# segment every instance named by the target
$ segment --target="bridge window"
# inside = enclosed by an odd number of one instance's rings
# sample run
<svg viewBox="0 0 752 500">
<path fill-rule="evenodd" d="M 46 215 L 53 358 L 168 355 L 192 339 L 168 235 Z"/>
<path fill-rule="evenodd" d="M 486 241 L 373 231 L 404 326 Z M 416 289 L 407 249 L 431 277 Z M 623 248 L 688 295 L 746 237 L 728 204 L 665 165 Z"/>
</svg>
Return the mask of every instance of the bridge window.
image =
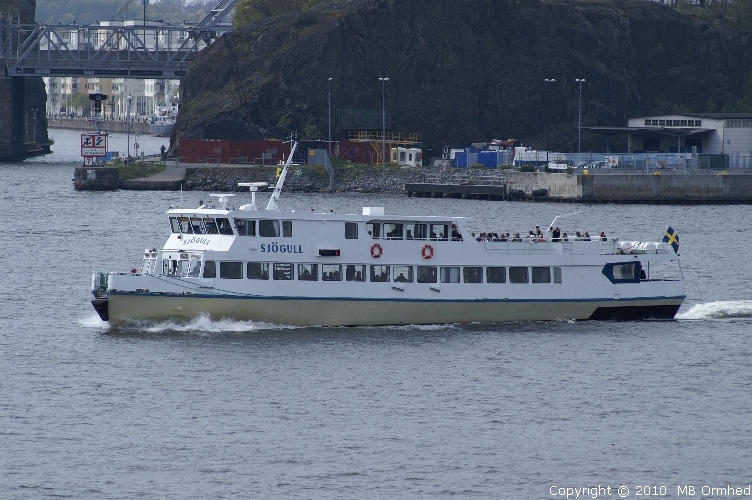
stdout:
<svg viewBox="0 0 752 500">
<path fill-rule="evenodd" d="M 218 234 L 218 230 L 217 225 L 214 219 L 212 218 L 205 218 L 203 219 L 204 227 L 205 229 L 207 234 Z"/>
<path fill-rule="evenodd" d="M 506 267 L 488 267 L 486 270 L 486 283 L 506 283 Z"/>
<path fill-rule="evenodd" d="M 259 235 L 262 237 L 280 237 L 280 226 L 279 221 L 275 220 L 259 220 Z"/>
<path fill-rule="evenodd" d="M 292 221 L 282 221 L 282 236 L 285 237 L 292 237 Z"/>
<path fill-rule="evenodd" d="M 191 217 L 190 222 L 194 234 L 204 234 L 205 232 L 203 228 L 201 218 L 197 218 Z"/>
<path fill-rule="evenodd" d="M 417 266 L 417 283 L 437 283 L 437 267 L 433 266 Z"/>
<path fill-rule="evenodd" d="M 234 233 L 232 227 L 228 218 L 217 218 L 216 221 L 219 234 L 228 235 L 233 235 Z"/>
<path fill-rule="evenodd" d="M 430 240 L 447 240 L 449 232 L 448 233 L 449 228 L 449 224 L 430 224 Z"/>
<path fill-rule="evenodd" d="M 269 263 L 253 262 L 247 262 L 247 270 L 246 274 L 248 279 L 268 280 L 269 276 Z"/>
<path fill-rule="evenodd" d="M 235 222 L 237 231 L 239 235 L 244 236 L 256 236 L 256 221 L 252 220 L 236 219 Z"/>
<path fill-rule="evenodd" d="M 184 234 L 192 234 L 192 227 L 190 223 L 190 219 L 187 217 L 178 217 L 179 231 Z"/>
</svg>

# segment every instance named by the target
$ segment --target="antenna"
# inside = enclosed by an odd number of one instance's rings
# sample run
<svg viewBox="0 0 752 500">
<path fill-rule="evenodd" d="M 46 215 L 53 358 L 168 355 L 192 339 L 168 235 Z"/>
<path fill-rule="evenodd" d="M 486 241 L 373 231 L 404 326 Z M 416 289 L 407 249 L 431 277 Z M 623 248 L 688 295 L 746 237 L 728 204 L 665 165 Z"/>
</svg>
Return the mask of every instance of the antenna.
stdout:
<svg viewBox="0 0 752 500">
<path fill-rule="evenodd" d="M 297 140 L 291 139 L 293 143 L 290 153 L 269 201 L 266 208 L 267 211 L 274 211 L 279 210 L 277 204 L 286 176 L 289 167 L 292 162 L 293 156 L 298 144 Z"/>
<path fill-rule="evenodd" d="M 235 195 L 233 194 L 226 194 L 220 193 L 218 194 L 210 194 L 210 196 L 219 198 L 218 199 L 218 203 L 219 202 L 223 210 L 226 210 L 227 205 L 229 197 L 231 197 Z"/>
<path fill-rule="evenodd" d="M 250 205 L 245 205 L 239 206 L 240 210 L 257 210 L 256 203 L 256 193 L 260 187 L 267 187 L 269 183 L 263 182 L 252 182 L 248 183 L 238 183 L 238 186 L 243 187 L 249 187 L 252 197 L 252 201 Z"/>
<path fill-rule="evenodd" d="M 581 213 L 578 211 L 574 212 L 572 212 L 564 214 L 558 215 L 554 218 L 548 230 L 552 231 L 558 219 L 566 216 L 575 215 Z"/>
</svg>

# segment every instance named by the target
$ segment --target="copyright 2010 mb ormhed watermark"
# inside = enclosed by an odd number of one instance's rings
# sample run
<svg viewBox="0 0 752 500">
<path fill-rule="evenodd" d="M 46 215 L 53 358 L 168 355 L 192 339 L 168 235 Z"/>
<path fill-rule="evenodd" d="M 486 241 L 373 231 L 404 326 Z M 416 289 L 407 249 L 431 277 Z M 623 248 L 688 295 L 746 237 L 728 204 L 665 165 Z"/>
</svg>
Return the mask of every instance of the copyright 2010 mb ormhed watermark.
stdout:
<svg viewBox="0 0 752 500">
<path fill-rule="evenodd" d="M 701 497 L 706 498 L 715 497 L 724 498 L 745 497 L 752 498 L 752 485 L 733 486 L 728 484 L 723 486 L 703 485 L 674 485 L 670 486 L 664 485 L 622 485 L 616 486 L 602 485 L 569 486 L 551 485 L 548 492 L 551 497 L 572 498 L 621 498 L 634 497 L 638 498 L 667 496 L 686 497 Z"/>
</svg>

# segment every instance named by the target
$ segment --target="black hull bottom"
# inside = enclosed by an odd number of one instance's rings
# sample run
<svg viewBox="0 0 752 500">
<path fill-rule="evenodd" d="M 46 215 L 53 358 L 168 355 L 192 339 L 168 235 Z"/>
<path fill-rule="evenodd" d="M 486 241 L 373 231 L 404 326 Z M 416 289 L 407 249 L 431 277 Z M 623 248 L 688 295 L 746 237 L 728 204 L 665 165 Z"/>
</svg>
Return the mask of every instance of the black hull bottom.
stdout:
<svg viewBox="0 0 752 500">
<path fill-rule="evenodd" d="M 96 298 L 91 301 L 92 305 L 100 317 L 104 321 L 109 321 L 108 306 L 108 298 Z"/>
<path fill-rule="evenodd" d="M 673 319 L 681 304 L 676 305 L 633 306 L 613 307 L 598 307 L 588 319 L 591 320 L 606 320 L 627 321 L 657 319 Z"/>
</svg>

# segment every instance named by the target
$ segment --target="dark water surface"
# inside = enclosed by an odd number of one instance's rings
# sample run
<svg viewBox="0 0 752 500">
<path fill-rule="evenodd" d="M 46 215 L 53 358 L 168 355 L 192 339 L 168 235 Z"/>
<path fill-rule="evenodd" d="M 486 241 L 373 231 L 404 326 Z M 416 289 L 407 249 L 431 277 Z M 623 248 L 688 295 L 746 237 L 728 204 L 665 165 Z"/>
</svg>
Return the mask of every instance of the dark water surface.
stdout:
<svg viewBox="0 0 752 500">
<path fill-rule="evenodd" d="M 0 164 L 0 207 L 5 223 L 0 239 L 5 274 L 0 284 L 0 498 L 428 498 L 452 496 L 486 498 L 560 498 L 557 487 L 611 486 L 611 499 L 620 485 L 629 486 L 629 498 L 658 498 L 662 495 L 638 496 L 637 486 L 666 486 L 666 498 L 679 498 L 677 486 L 694 485 L 696 498 L 723 498 L 729 495 L 702 495 L 701 487 L 747 486 L 752 480 L 752 270 L 750 250 L 752 206 L 684 206 L 531 204 L 371 195 L 283 195 L 280 204 L 285 208 L 359 211 L 361 206 L 385 206 L 388 214 L 466 214 L 478 230 L 520 231 L 549 223 L 557 213 L 576 212 L 559 221 L 564 230 L 601 231 L 626 239 L 659 239 L 669 224 L 679 231 L 688 298 L 675 322 L 560 322 L 353 328 L 300 328 L 199 318 L 189 323 L 137 323 L 114 329 L 99 321 L 89 303 L 90 271 L 138 268 L 143 248 L 162 245 L 169 232 L 164 211 L 181 200 L 179 192 L 74 192 L 71 181 L 77 156 L 77 134 L 56 130 L 56 154 L 20 164 Z M 184 203 L 192 206 L 209 193 L 185 192 Z M 143 137 L 140 141 L 157 150 L 164 140 Z"/>
</svg>

